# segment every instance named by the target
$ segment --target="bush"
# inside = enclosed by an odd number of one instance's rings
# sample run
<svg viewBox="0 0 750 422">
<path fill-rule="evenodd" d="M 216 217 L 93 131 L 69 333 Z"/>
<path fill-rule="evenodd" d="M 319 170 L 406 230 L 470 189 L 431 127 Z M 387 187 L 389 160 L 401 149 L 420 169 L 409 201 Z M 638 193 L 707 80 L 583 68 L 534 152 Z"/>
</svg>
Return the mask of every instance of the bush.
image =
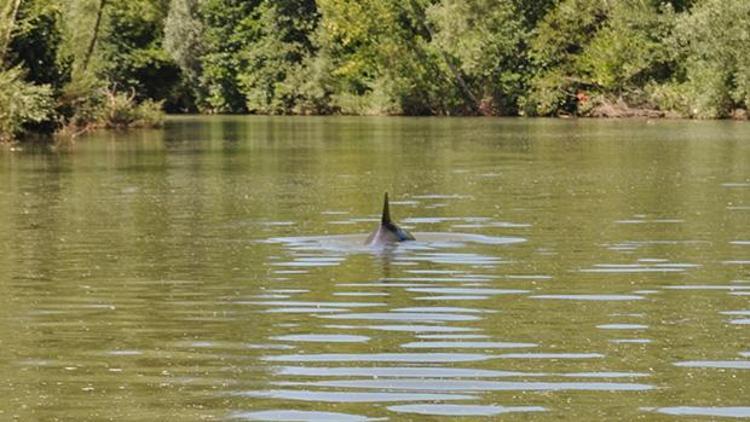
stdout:
<svg viewBox="0 0 750 422">
<path fill-rule="evenodd" d="M 151 100 L 147 100 L 139 104 L 134 101 L 135 94 L 129 94 L 105 91 L 106 99 L 103 104 L 98 120 L 101 125 L 107 128 L 150 127 L 159 127 L 163 122 L 164 118 L 164 114 L 162 110 L 162 102 L 156 102 Z"/>
<path fill-rule="evenodd" d="M 389 91 L 389 83 L 384 80 L 384 78 L 379 78 L 373 82 L 367 91 L 362 94 L 357 94 L 348 92 L 332 95 L 332 101 L 334 105 L 342 114 L 361 115 L 396 115 L 404 113 L 401 106 L 395 97 Z"/>
<path fill-rule="evenodd" d="M 677 94 L 662 95 L 661 99 L 677 96 L 684 100 L 682 106 L 692 118 L 719 118 L 728 117 L 737 109 L 747 109 L 750 103 L 750 45 L 747 41 L 747 29 L 750 24 L 750 2 L 743 0 L 703 0 L 696 3 L 689 12 L 681 16 L 677 21 L 674 37 L 668 41 L 672 46 L 676 56 L 683 67 L 673 82 L 671 87 Z"/>
<path fill-rule="evenodd" d="M 107 90 L 104 83 L 98 82 L 92 78 L 83 78 L 66 86 L 59 100 L 59 109 L 65 124 L 65 133 L 72 135 L 101 127 L 121 129 L 131 127 L 157 127 L 163 124 L 164 117 L 163 106 L 163 101 L 146 100 L 140 103 L 136 102 L 134 93 L 129 94 Z"/>
<path fill-rule="evenodd" d="M 106 85 L 93 77 L 87 77 L 77 78 L 64 87 L 58 99 L 59 106 L 58 110 L 66 127 L 75 131 L 87 130 L 96 126 L 103 106 L 105 96 L 103 94 L 106 89 Z"/>
<path fill-rule="evenodd" d="M 519 101 L 520 107 L 526 115 L 548 116 L 562 114 L 573 114 L 577 112 L 576 94 L 582 90 L 589 90 L 593 85 L 580 64 L 580 56 L 599 30 L 606 22 L 608 8 L 607 3 L 597 0 L 563 0 L 556 4 L 538 24 L 530 41 L 528 55 L 534 69 L 526 92 Z"/>
<path fill-rule="evenodd" d="M 47 85 L 34 85 L 23 81 L 23 72 L 19 67 L 4 71 L 0 71 L 0 141 L 7 142 L 15 139 L 26 132 L 31 125 L 44 123 L 52 117 L 54 108 L 51 88 Z"/>
</svg>

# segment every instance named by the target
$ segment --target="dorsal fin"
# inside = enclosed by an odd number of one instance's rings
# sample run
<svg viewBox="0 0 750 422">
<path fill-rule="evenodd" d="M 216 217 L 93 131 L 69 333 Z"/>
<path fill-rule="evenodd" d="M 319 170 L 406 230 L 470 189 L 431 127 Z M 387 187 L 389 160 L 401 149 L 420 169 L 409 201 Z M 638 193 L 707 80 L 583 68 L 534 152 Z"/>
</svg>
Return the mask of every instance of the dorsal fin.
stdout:
<svg viewBox="0 0 750 422">
<path fill-rule="evenodd" d="M 383 212 L 381 220 L 382 225 L 383 224 L 389 224 L 391 223 L 391 219 L 389 209 L 389 205 L 388 194 L 386 191 L 384 198 Z"/>
</svg>

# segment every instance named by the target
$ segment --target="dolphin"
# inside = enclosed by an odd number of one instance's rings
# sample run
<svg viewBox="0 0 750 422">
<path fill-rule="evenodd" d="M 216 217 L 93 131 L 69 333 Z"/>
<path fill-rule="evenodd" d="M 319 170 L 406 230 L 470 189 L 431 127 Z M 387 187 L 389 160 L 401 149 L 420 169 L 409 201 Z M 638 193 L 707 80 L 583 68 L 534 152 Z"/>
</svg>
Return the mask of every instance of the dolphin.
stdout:
<svg viewBox="0 0 750 422">
<path fill-rule="evenodd" d="M 412 240 L 415 240 L 414 236 L 394 223 L 391 219 L 389 209 L 388 193 L 386 191 L 384 199 L 383 211 L 380 225 L 374 232 L 369 235 L 364 244 L 370 246 L 377 245 L 383 245 Z"/>
</svg>

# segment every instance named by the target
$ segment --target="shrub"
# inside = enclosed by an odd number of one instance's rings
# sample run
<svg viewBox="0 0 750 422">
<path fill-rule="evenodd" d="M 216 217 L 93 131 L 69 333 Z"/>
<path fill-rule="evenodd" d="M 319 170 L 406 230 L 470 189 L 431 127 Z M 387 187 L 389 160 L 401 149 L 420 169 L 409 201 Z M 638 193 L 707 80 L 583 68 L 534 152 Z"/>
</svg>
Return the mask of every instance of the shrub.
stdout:
<svg viewBox="0 0 750 422">
<path fill-rule="evenodd" d="M 562 0 L 542 19 L 535 29 L 529 47 L 529 57 L 534 69 L 527 91 L 519 102 L 524 114 L 544 116 L 573 113 L 577 112 L 576 95 L 578 91 L 592 89 L 592 83 L 586 76 L 579 62 L 580 55 L 606 21 L 608 8 L 607 3 L 597 0 Z"/>
<path fill-rule="evenodd" d="M 43 123 L 51 118 L 54 108 L 51 88 L 47 85 L 34 85 L 23 81 L 23 72 L 19 67 L 4 71 L 0 71 L 0 141 L 10 141 L 25 133 L 31 125 Z"/>
<path fill-rule="evenodd" d="M 685 101 L 684 107 L 692 117 L 703 118 L 729 117 L 735 109 L 747 109 L 750 103 L 750 45 L 747 41 L 747 29 L 750 24 L 750 3 L 744 0 L 703 0 L 696 3 L 692 9 L 678 19 L 673 39 L 669 40 L 672 44 L 676 55 L 684 67 L 683 72 L 678 72 L 673 84 Z"/>
<path fill-rule="evenodd" d="M 92 78 L 83 78 L 66 86 L 59 100 L 59 109 L 65 124 L 64 134 L 74 136 L 79 133 L 101 127 L 121 129 L 131 127 L 157 127 L 162 125 L 164 118 L 163 101 L 146 100 L 140 103 L 136 102 L 134 93 L 129 94 L 107 90 L 104 83 L 98 82 Z"/>
<path fill-rule="evenodd" d="M 69 129 L 73 129 L 73 132 L 90 129 L 96 126 L 103 106 L 105 96 L 103 95 L 106 85 L 95 78 L 85 76 L 80 78 L 77 78 L 64 87 L 58 99 L 59 106 L 58 109 L 65 126 Z"/>
<path fill-rule="evenodd" d="M 159 127 L 163 122 L 164 118 L 164 114 L 162 110 L 162 102 L 156 102 L 151 100 L 147 100 L 139 104 L 135 102 L 135 93 L 129 95 L 121 92 L 106 91 L 105 93 L 106 99 L 103 104 L 98 120 L 101 125 L 107 128 L 150 127 Z"/>
</svg>

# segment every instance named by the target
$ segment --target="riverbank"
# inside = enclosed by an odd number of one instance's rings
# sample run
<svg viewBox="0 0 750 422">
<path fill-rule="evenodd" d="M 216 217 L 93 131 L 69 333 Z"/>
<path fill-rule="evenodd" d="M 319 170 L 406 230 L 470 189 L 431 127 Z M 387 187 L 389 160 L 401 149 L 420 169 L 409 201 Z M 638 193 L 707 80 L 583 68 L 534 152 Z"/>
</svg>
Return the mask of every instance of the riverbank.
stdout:
<svg viewBox="0 0 750 422">
<path fill-rule="evenodd" d="M 688 116 L 673 110 L 661 110 L 652 108 L 640 107 L 633 107 L 621 100 L 616 101 L 604 101 L 599 103 L 592 107 L 586 114 L 578 117 L 591 118 L 615 118 L 619 119 L 628 118 L 665 119 L 674 119 L 695 120 L 695 117 Z M 709 120 L 748 120 L 748 110 L 736 108 L 728 116 L 721 118 L 714 118 Z"/>
<path fill-rule="evenodd" d="M 335 114 L 275 115 L 243 114 L 219 115 L 179 113 L 168 114 L 158 109 L 151 109 L 146 116 L 136 118 L 130 117 L 126 120 L 113 116 L 111 120 L 106 122 L 102 121 L 85 127 L 68 126 L 52 133 L 29 133 L 20 138 L 3 139 L 0 144 L 8 147 L 12 150 L 21 150 L 20 146 L 24 144 L 47 143 L 63 143 L 75 141 L 79 137 L 94 131 L 111 131 L 120 132 L 135 129 L 150 129 L 162 127 L 165 123 L 174 120 L 191 119 L 197 117 L 214 118 L 230 117 L 241 119 L 245 117 L 271 117 L 280 119 L 285 118 L 328 117 L 394 118 L 409 117 L 452 119 L 468 118 L 491 119 L 534 120 L 541 117 L 513 116 L 484 116 L 480 115 L 466 116 L 432 116 Z M 575 119 L 588 120 L 635 120 L 706 121 L 748 121 L 748 113 L 744 110 L 736 110 L 730 117 L 722 119 L 698 119 L 687 117 L 674 112 L 651 109 L 630 107 L 623 103 L 597 105 L 584 115 L 561 114 L 557 116 L 541 118 L 552 120 L 558 119 L 563 120 Z"/>
<path fill-rule="evenodd" d="M 154 119 L 140 117 L 132 111 L 145 104 L 147 115 L 155 112 L 153 103 L 161 103 L 165 112 L 236 113 L 279 115 L 470 115 L 548 117 L 746 119 L 750 100 L 750 86 L 747 82 L 750 48 L 741 29 L 750 25 L 750 3 L 743 0 L 709 0 L 650 2 L 604 2 L 600 0 L 518 1 L 479 2 L 470 7 L 454 0 L 427 2 L 334 1 L 312 0 L 239 2 L 226 0 L 135 0 L 123 3 L 101 0 L 10 0 L 0 7 L 0 140 L 23 137 L 24 133 L 49 133 L 64 127 L 72 136 L 90 128 L 138 126 Z M 100 111 L 110 100 L 105 93 L 118 93 L 117 101 L 133 103 L 110 113 Z"/>
</svg>

